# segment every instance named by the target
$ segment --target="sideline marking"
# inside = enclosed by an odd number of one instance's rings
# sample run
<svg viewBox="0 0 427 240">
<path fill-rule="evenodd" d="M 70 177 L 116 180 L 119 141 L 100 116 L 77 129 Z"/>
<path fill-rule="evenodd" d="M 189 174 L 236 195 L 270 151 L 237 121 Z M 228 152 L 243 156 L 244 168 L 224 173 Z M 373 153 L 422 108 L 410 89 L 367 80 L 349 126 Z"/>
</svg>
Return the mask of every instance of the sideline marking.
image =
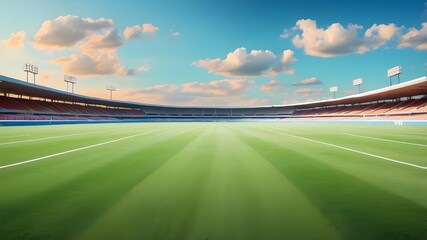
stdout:
<svg viewBox="0 0 427 240">
<path fill-rule="evenodd" d="M 385 157 L 357 150 L 348 148 L 333 144 L 316 140 L 311 139 L 295 135 L 281 132 L 270 131 L 272 132 L 288 136 L 293 136 L 291 137 L 299 138 L 304 140 L 313 142 L 329 146 L 345 150 L 361 154 L 377 158 L 396 163 L 406 165 L 417 168 L 425 170 L 427 170 L 427 167 L 400 161 Z"/>
<path fill-rule="evenodd" d="M 2 145 L 7 145 L 19 143 L 31 142 L 38 141 L 46 140 L 51 139 L 61 138 L 63 137 L 74 136 L 88 134 L 99 132 L 106 131 L 108 130 L 100 130 L 102 131 L 97 131 L 82 133 L 71 134 L 58 136 L 49 137 L 36 139 L 23 140 L 19 141 L 8 142 L 0 143 L 0 147 Z"/>
<path fill-rule="evenodd" d="M 24 164 L 33 162 L 49 158 L 74 152 L 87 149 L 104 145 L 120 141 L 139 136 L 148 134 L 154 131 L 150 131 L 144 133 L 133 135 L 117 139 L 105 142 L 78 148 L 66 151 L 37 158 L 20 162 L 6 165 L 2 166 L 0 166 L 0 169 L 8 168 L 11 167 Z"/>
<path fill-rule="evenodd" d="M 342 133 L 344 134 L 352 136 L 355 136 L 365 138 L 379 140 L 391 142 L 398 143 L 406 144 L 411 145 L 418 146 L 427 147 L 427 145 L 426 144 L 422 144 L 407 142 L 394 140 L 379 138 L 366 136 L 354 134 L 348 133 Z"/>
</svg>

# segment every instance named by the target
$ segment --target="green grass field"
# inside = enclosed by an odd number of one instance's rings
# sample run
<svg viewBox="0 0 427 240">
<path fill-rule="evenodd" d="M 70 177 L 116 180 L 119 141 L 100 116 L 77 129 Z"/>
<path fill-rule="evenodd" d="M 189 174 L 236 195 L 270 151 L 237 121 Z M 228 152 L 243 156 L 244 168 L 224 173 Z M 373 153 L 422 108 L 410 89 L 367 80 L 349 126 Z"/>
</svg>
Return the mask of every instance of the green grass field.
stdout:
<svg viewBox="0 0 427 240">
<path fill-rule="evenodd" d="M 0 127 L 0 219 L 0 239 L 151 239 L 196 239 L 203 240 L 296 239 L 427 239 L 427 127 L 277 123 L 136 123 L 129 124 L 67 125 L 50 126 Z"/>
</svg>

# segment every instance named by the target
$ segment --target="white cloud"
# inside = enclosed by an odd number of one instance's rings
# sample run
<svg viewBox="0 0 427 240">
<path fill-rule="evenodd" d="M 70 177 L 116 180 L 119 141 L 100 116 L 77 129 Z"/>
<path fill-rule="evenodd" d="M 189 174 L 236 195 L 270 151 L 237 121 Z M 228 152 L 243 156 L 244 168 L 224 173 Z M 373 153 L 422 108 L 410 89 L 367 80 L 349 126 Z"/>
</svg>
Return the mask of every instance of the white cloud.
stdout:
<svg viewBox="0 0 427 240">
<path fill-rule="evenodd" d="M 280 38 L 285 38 L 285 39 L 290 37 L 292 34 L 296 29 L 294 26 L 293 28 L 289 29 L 285 29 L 280 36 Z"/>
<path fill-rule="evenodd" d="M 394 24 L 387 24 L 389 25 L 383 24 L 374 24 L 368 29 L 366 31 L 364 35 L 363 43 L 359 48 L 357 53 L 362 53 L 377 49 L 382 46 L 388 41 L 395 36 L 397 32 L 400 29 Z"/>
<path fill-rule="evenodd" d="M 111 58 L 106 55 L 102 55 L 98 57 L 91 56 L 82 54 L 82 55 L 73 54 L 68 57 L 61 57 L 50 61 L 54 64 L 61 64 L 63 67 L 63 72 L 79 76 L 96 75 L 107 75 L 114 74 L 117 70 L 121 68 L 121 65 L 117 58 Z"/>
<path fill-rule="evenodd" d="M 141 66 L 136 69 L 127 69 L 123 67 L 123 66 L 118 69 L 117 68 L 116 74 L 119 75 L 123 76 L 134 75 L 139 73 L 148 72 L 151 70 L 151 67 L 147 65 L 142 65 L 144 66 Z"/>
<path fill-rule="evenodd" d="M 226 58 L 222 61 L 220 58 L 199 60 L 191 64 L 195 66 L 206 68 L 208 72 L 230 77 L 245 77 L 268 76 L 273 76 L 281 72 L 289 74 L 294 74 L 296 70 L 290 69 L 291 66 L 297 59 L 293 56 L 294 52 L 290 50 L 286 50 L 279 56 L 277 56 L 272 52 L 268 50 L 253 50 L 249 53 L 247 53 L 246 48 L 239 48 L 228 54 Z"/>
<path fill-rule="evenodd" d="M 318 28 L 315 20 L 307 19 L 302 19 L 297 21 L 295 28 L 294 26 L 295 31 L 302 31 L 291 40 L 296 47 L 304 49 L 307 55 L 323 57 L 330 57 L 347 55 L 353 53 L 361 54 L 381 47 L 395 35 L 399 28 L 394 24 L 378 24 L 380 25 L 375 24 L 365 31 L 364 35 L 362 38 L 358 36 L 358 31 L 364 28 L 360 25 L 351 24 L 346 28 L 339 23 L 335 23 L 331 25 L 326 29 Z"/>
<path fill-rule="evenodd" d="M 155 26 L 150 23 L 146 23 L 148 24 L 143 24 L 142 31 L 144 33 L 153 33 L 157 32 L 160 28 Z"/>
<path fill-rule="evenodd" d="M 137 39 L 141 37 L 142 33 L 142 28 L 138 25 L 137 25 L 130 27 L 126 27 L 126 28 L 123 33 L 125 37 L 127 40 L 132 39 Z"/>
<path fill-rule="evenodd" d="M 110 19 L 100 18 L 96 20 L 89 18 L 83 18 L 76 16 L 69 15 L 65 16 L 60 16 L 53 20 L 47 20 L 43 22 L 41 27 L 35 35 L 33 40 L 35 48 L 46 49 L 55 49 L 70 48 L 79 42 L 99 31 L 105 30 L 109 31 L 114 28 L 114 22 Z"/>
<path fill-rule="evenodd" d="M 138 39 L 140 38 L 145 34 L 149 36 L 153 36 L 160 28 L 155 26 L 150 23 L 144 23 L 146 24 L 131 26 L 133 27 L 126 27 L 126 28 L 123 33 L 125 37 L 127 40 L 132 39 Z"/>
<path fill-rule="evenodd" d="M 117 29 L 113 29 L 104 32 L 104 35 L 98 34 L 93 34 L 83 41 L 82 41 L 80 46 L 77 46 L 83 49 L 114 49 L 120 47 L 122 44 L 121 39 L 118 33 Z"/>
<path fill-rule="evenodd" d="M 236 96 L 244 94 L 254 85 L 254 81 L 250 80 L 242 79 L 236 79 L 230 80 L 218 80 L 205 83 L 196 82 L 184 84 L 183 87 L 183 92 L 188 93 L 196 94 L 199 96 Z"/>
<path fill-rule="evenodd" d="M 172 30 L 170 31 L 172 36 L 177 38 L 180 37 L 180 32 L 174 31 Z"/>
<path fill-rule="evenodd" d="M 11 33 L 9 38 L 2 41 L 0 43 L 5 46 L 9 48 L 19 50 L 24 48 L 24 41 L 26 34 L 26 32 L 22 31 L 18 31 L 20 32 L 15 32 Z"/>
<path fill-rule="evenodd" d="M 419 30 L 415 28 L 410 28 L 408 32 L 399 38 L 399 41 L 398 48 L 410 48 L 408 47 L 414 48 L 418 50 L 427 50 L 427 22 L 423 22 L 422 25 L 421 29 Z"/>
<path fill-rule="evenodd" d="M 276 80 L 271 80 L 261 86 L 260 89 L 261 91 L 265 92 L 269 92 L 278 91 L 284 89 L 286 86 L 281 83 L 280 81 Z"/>
<path fill-rule="evenodd" d="M 291 65 L 297 61 L 297 60 L 294 56 L 294 52 L 291 50 L 284 50 L 281 56 L 281 62 L 280 64 L 276 64 L 273 68 L 273 71 L 268 75 L 272 76 L 276 75 L 278 73 L 283 72 L 287 74 L 293 75 L 297 72 L 296 71 L 295 69 L 290 69 Z"/>
<path fill-rule="evenodd" d="M 314 77 L 310 77 L 312 78 L 305 79 L 292 84 L 290 85 L 295 86 L 300 86 L 313 85 L 324 84 L 321 81 Z"/>
<path fill-rule="evenodd" d="M 248 92 L 254 85 L 254 81 L 245 79 L 227 79 L 223 80 L 217 80 L 209 82 L 192 82 L 179 85 L 171 84 L 163 84 L 130 91 L 126 95 L 128 100 L 129 98 L 148 103 L 178 105 L 199 106 L 203 105 L 210 106 L 239 106 L 264 105 L 268 103 L 268 100 L 264 99 L 252 99 L 248 98 Z"/>
<path fill-rule="evenodd" d="M 33 41 L 35 47 L 40 49 L 55 50 L 72 49 L 76 52 L 68 56 L 64 56 L 51 60 L 51 63 L 62 65 L 62 72 L 79 76 L 98 75 L 132 75 L 138 73 L 143 72 L 141 68 L 136 69 L 128 69 L 123 66 L 116 55 L 117 49 L 122 45 L 122 41 L 112 19 L 100 18 L 95 20 L 90 18 L 84 18 L 69 15 L 67 16 L 60 16 L 53 20 L 44 21 L 41 27 L 35 35 Z M 152 26 L 146 26 L 144 31 L 153 32 Z M 149 67 L 143 66 L 147 72 Z"/>
</svg>

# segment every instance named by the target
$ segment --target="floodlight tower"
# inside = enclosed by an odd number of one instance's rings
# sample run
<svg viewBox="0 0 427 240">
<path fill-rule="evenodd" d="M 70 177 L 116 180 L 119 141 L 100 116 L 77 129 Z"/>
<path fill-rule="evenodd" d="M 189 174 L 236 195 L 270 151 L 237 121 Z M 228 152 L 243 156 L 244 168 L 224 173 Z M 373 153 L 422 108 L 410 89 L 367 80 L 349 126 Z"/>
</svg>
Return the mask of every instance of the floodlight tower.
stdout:
<svg viewBox="0 0 427 240">
<path fill-rule="evenodd" d="M 106 90 L 110 91 L 110 100 L 112 100 L 112 92 L 117 90 L 115 85 L 109 84 L 107 84 L 106 89 Z"/>
<path fill-rule="evenodd" d="M 68 91 L 68 85 L 71 84 L 72 86 L 72 93 L 74 93 L 74 85 L 77 84 L 77 80 L 74 76 L 68 75 L 64 75 L 64 80 L 67 84 L 67 93 Z"/>
<path fill-rule="evenodd" d="M 333 92 L 334 100 L 336 96 L 335 94 L 338 90 L 338 88 L 339 87 L 335 86 L 330 88 L 330 92 Z"/>
<path fill-rule="evenodd" d="M 363 78 L 359 78 L 354 80 L 353 81 L 353 86 L 358 86 L 358 93 L 360 93 L 360 86 L 363 82 Z"/>
<path fill-rule="evenodd" d="M 27 83 L 28 81 L 28 74 L 31 73 L 32 73 L 34 77 L 33 81 L 34 79 L 34 85 L 35 83 L 36 76 L 39 72 L 38 71 L 38 67 L 34 65 L 30 64 L 29 65 L 28 63 L 24 65 L 23 70 L 23 71 L 27 73 Z"/>
<path fill-rule="evenodd" d="M 401 66 L 396 66 L 387 70 L 387 75 L 389 78 L 389 83 L 391 87 L 392 83 L 392 79 L 391 79 L 392 77 L 397 75 L 398 77 L 398 83 L 400 83 L 400 74 L 402 73 L 402 69 Z"/>
</svg>

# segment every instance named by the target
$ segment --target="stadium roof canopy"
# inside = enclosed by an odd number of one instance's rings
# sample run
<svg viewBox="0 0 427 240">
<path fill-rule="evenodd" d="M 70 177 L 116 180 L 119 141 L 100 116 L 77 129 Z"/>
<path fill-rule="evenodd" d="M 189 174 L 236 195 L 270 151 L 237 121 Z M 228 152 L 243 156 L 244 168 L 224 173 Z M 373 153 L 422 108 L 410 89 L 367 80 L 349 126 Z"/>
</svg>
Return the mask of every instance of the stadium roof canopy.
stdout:
<svg viewBox="0 0 427 240">
<path fill-rule="evenodd" d="M 76 102 L 97 105 L 103 105 L 116 107 L 133 108 L 153 107 L 164 108 L 189 108 L 196 109 L 200 108 L 233 109 L 267 108 L 276 107 L 289 109 L 302 108 L 307 108 L 338 105 L 359 103 L 379 101 L 387 99 L 394 99 L 427 94 L 427 76 L 376 90 L 340 98 L 304 103 L 284 105 L 255 106 L 251 107 L 189 107 L 175 106 L 159 105 L 131 102 L 113 100 L 91 97 L 63 91 L 39 85 L 34 84 L 0 75 L 0 92 L 26 96 L 51 99 L 69 102 Z"/>
<path fill-rule="evenodd" d="M 22 95 L 32 97 L 44 98 L 57 100 L 69 102 L 75 102 L 86 103 L 96 105 L 105 105 L 117 107 L 138 108 L 142 105 L 138 103 L 133 103 L 121 101 L 110 100 L 99 98 L 90 97 L 86 96 L 59 90 L 23 81 L 15 79 L 0 75 L 0 92 L 11 93 L 11 94 Z"/>
<path fill-rule="evenodd" d="M 391 99 L 396 99 L 405 97 L 409 97 L 423 95 L 427 95 L 427 76 L 425 76 L 420 78 L 398 84 L 376 90 L 371 91 L 340 98 L 318 101 L 288 105 L 288 106 L 301 107 L 318 107 L 332 105 L 341 105 L 357 103 L 373 102 Z"/>
</svg>

